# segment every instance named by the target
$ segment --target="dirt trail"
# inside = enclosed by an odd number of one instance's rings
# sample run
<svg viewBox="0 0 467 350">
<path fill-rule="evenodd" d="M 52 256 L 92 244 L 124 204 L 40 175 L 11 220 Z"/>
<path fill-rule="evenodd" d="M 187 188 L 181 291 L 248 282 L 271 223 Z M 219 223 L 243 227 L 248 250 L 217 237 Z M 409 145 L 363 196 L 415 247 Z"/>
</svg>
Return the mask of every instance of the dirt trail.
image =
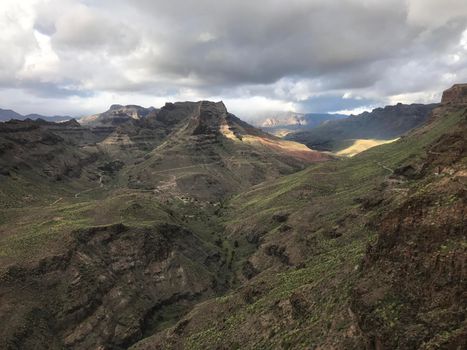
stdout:
<svg viewBox="0 0 467 350">
<path fill-rule="evenodd" d="M 56 204 L 62 200 L 63 200 L 63 197 L 58 198 L 56 201 L 55 201 L 52 203 L 51 204 L 52 206 Z"/>
<path fill-rule="evenodd" d="M 386 166 L 380 162 L 376 162 L 379 166 L 386 170 L 390 172 L 390 174 L 394 174 L 394 170 Z"/>
<path fill-rule="evenodd" d="M 103 179 L 104 175 L 103 172 L 100 172 L 99 175 L 99 181 L 98 179 L 99 186 L 97 187 L 92 188 L 78 192 L 74 195 L 75 198 L 79 198 L 80 195 L 84 193 L 85 193 L 105 187 L 104 186 Z"/>
<path fill-rule="evenodd" d="M 206 167 L 207 166 L 215 164 L 224 164 L 229 162 L 234 163 L 243 163 L 245 162 L 241 159 L 237 160 L 233 158 L 237 158 L 240 156 L 235 155 L 226 159 L 226 162 L 222 161 L 223 160 L 206 163 L 200 163 L 187 166 L 172 168 L 163 170 L 155 171 L 154 171 L 150 174 L 158 174 L 170 172 L 174 171 L 179 170 L 194 168 L 202 166 Z M 262 163 L 265 164 L 273 164 L 271 163 Z"/>
<path fill-rule="evenodd" d="M 163 191 L 168 189 L 176 187 L 177 183 L 176 182 L 177 178 L 176 176 L 172 174 L 170 179 L 166 181 L 162 181 L 159 183 L 161 183 L 155 190 L 155 191 L 160 190 L 158 191 Z"/>
</svg>

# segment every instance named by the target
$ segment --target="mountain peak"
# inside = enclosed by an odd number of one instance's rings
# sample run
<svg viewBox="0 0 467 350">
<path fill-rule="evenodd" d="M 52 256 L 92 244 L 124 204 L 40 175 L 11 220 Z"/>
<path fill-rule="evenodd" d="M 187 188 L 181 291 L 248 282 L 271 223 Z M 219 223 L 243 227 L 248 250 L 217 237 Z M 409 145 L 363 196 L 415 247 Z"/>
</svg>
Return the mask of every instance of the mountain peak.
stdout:
<svg viewBox="0 0 467 350">
<path fill-rule="evenodd" d="M 219 133 L 220 125 L 226 122 L 227 110 L 225 106 L 222 102 L 202 101 L 199 104 L 199 113 L 195 114 L 193 118 L 195 125 L 192 135 L 207 135 L 209 134 L 214 135 Z"/>
</svg>

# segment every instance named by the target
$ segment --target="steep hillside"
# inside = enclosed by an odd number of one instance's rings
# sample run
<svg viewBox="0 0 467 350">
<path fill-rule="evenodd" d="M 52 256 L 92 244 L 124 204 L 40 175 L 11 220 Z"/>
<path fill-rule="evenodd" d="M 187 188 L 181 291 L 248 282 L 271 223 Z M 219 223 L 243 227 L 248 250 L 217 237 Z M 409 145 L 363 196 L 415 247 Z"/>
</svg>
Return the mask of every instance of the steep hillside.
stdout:
<svg viewBox="0 0 467 350">
<path fill-rule="evenodd" d="M 319 349 L 462 349 L 467 346 L 465 309 L 466 209 L 465 193 L 467 157 L 466 150 L 467 113 L 463 106 L 453 104 L 438 108 L 428 124 L 396 142 L 373 148 L 355 157 L 338 162 L 315 165 L 301 172 L 262 184 L 234 198 L 221 216 L 230 240 L 234 242 L 233 263 L 237 288 L 224 296 L 201 303 L 174 326 L 138 342 L 130 349 L 230 348 L 253 349 L 264 348 Z"/>
<path fill-rule="evenodd" d="M 359 324 L 370 345 L 377 349 L 407 349 L 411 348 L 428 349 L 461 349 L 467 347 L 467 328 L 466 313 L 467 287 L 466 283 L 467 271 L 465 264 L 467 256 L 467 112 L 465 108 L 467 92 L 465 84 L 463 91 L 458 84 L 443 94 L 444 108 L 436 111 L 436 118 L 445 118 L 450 113 L 458 113 L 461 117 L 459 123 L 429 145 L 423 157 L 414 161 L 406 162 L 394 171 L 394 181 L 409 183 L 407 194 L 401 198 L 397 206 L 378 214 L 370 224 L 378 232 L 378 239 L 368 247 L 361 268 L 361 273 L 354 289 L 352 299 L 352 308 L 357 315 Z M 422 130 L 412 137 L 422 137 Z"/>
<path fill-rule="evenodd" d="M 431 111 L 438 105 L 434 104 L 427 105 L 415 104 L 410 105 L 396 104 L 398 105 L 375 109 L 371 112 L 365 112 L 359 115 L 352 116 L 346 119 L 328 122 L 311 130 L 288 135 L 286 139 L 303 143 L 311 148 L 319 150 L 337 152 L 342 151 L 356 145 L 360 140 L 372 140 L 376 144 L 397 138 L 414 128 L 423 124 L 429 118 Z M 353 152 L 347 152 L 353 155 Z"/>
<path fill-rule="evenodd" d="M 99 163 L 105 161 L 105 156 L 94 144 L 99 139 L 88 130 L 82 128 L 74 121 L 59 123 L 51 123 L 39 120 L 35 121 L 30 120 L 22 121 L 13 120 L 8 122 L 0 123 L 0 208 L 16 206 L 26 206 L 36 203 L 41 203 L 48 198 L 53 197 L 55 192 L 78 192 L 78 188 L 87 187 L 98 181 L 99 175 L 98 167 Z"/>
</svg>

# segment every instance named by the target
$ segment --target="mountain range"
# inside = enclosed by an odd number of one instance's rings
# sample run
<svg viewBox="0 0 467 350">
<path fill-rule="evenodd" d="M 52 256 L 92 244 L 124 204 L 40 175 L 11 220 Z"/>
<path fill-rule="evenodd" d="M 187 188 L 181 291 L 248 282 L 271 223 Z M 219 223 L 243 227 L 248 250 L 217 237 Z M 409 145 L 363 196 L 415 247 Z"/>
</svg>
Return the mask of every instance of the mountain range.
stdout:
<svg viewBox="0 0 467 350">
<path fill-rule="evenodd" d="M 268 134 L 230 114 L 223 103 L 206 101 L 169 103 L 159 109 L 114 105 L 107 111 L 84 120 L 55 123 L 42 120 L 11 120 L 0 125 L 0 349 L 331 349 L 348 350 L 463 349 L 467 346 L 466 299 L 467 135 L 467 83 L 446 90 L 440 104 L 429 106 L 395 106 L 325 124 L 350 123 L 352 129 L 332 138 L 363 138 L 378 131 L 381 139 L 400 137 L 396 141 L 371 148 L 352 157 L 340 157 Z M 355 128 L 364 118 L 369 124 L 367 131 Z"/>
<path fill-rule="evenodd" d="M 387 106 L 383 108 L 377 108 L 370 112 L 365 112 L 358 115 L 353 115 L 345 119 L 330 121 L 309 130 L 293 133 L 286 136 L 286 139 L 292 140 L 303 143 L 312 148 L 324 151 L 341 152 L 355 144 L 362 143 L 362 140 L 371 140 L 366 144 L 373 145 L 383 143 L 399 137 L 414 128 L 423 124 L 430 116 L 432 110 L 438 106 L 438 104 L 415 104 L 407 105 L 399 103 L 393 106 Z"/>
<path fill-rule="evenodd" d="M 270 113 L 264 117 L 257 117 L 254 121 L 254 125 L 269 133 L 282 137 L 288 134 L 303 130 L 311 129 L 329 121 L 343 119 L 349 116 L 342 114 L 316 113 L 306 113 L 284 112 L 277 112 L 275 113 Z"/>
<path fill-rule="evenodd" d="M 32 119 L 32 120 L 41 119 L 48 121 L 58 122 L 72 119 L 71 117 L 67 116 L 45 116 L 38 114 L 34 114 L 22 115 L 12 110 L 6 109 L 1 109 L 0 107 L 0 122 L 5 121 L 7 121 L 13 119 L 19 120 Z"/>
</svg>

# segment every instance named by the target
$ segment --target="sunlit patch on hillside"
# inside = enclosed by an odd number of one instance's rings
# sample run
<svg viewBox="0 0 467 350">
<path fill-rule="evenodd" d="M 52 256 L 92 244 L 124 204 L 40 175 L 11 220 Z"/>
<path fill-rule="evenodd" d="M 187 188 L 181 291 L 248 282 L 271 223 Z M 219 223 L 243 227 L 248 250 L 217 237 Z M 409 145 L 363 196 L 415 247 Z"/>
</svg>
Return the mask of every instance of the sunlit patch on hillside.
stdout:
<svg viewBox="0 0 467 350">
<path fill-rule="evenodd" d="M 238 139 L 235 135 L 231 130 L 229 126 L 226 122 L 225 122 L 220 125 L 219 129 L 221 133 L 222 134 L 227 138 L 236 141 L 238 141 Z"/>
<path fill-rule="evenodd" d="M 277 152 L 299 159 L 310 162 L 323 161 L 330 159 L 327 154 L 315 151 L 311 149 L 304 145 L 297 142 L 278 139 L 272 138 L 268 138 L 256 136 L 251 136 L 249 135 L 242 138 L 244 142 L 252 144 L 261 145 Z"/>
<path fill-rule="evenodd" d="M 280 137 L 284 137 L 292 133 L 292 131 L 287 129 L 279 129 L 277 130 L 271 131 L 267 131 L 275 136 Z"/>
<path fill-rule="evenodd" d="M 368 149 L 376 146 L 384 144 L 393 142 L 397 140 L 397 138 L 395 139 L 389 140 L 367 139 L 354 139 L 352 145 L 348 147 L 337 152 L 336 154 L 342 156 L 346 156 L 351 157 Z"/>
<path fill-rule="evenodd" d="M 100 144 L 105 146 L 112 145 L 119 145 L 126 146 L 133 145 L 133 142 L 127 134 L 120 133 L 116 132 L 114 132 L 111 134 L 103 140 Z"/>
</svg>

